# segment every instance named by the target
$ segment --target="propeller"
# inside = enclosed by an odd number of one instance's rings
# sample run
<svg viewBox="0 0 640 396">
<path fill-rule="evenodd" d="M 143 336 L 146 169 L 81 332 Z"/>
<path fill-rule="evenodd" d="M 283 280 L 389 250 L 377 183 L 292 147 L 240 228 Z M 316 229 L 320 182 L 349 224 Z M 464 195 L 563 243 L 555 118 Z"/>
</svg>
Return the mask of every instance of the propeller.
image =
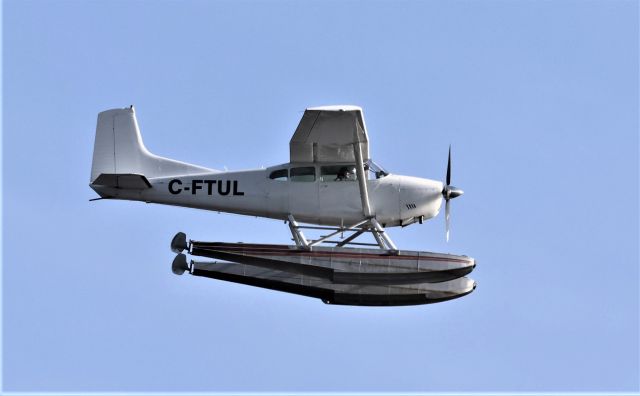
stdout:
<svg viewBox="0 0 640 396">
<path fill-rule="evenodd" d="M 446 182 L 443 187 L 442 194 L 446 202 L 445 207 L 446 238 L 447 243 L 449 241 L 450 227 L 450 200 L 464 194 L 464 191 L 460 189 L 450 185 L 451 181 L 451 144 L 449 148 L 448 160 L 446 178 Z"/>
</svg>

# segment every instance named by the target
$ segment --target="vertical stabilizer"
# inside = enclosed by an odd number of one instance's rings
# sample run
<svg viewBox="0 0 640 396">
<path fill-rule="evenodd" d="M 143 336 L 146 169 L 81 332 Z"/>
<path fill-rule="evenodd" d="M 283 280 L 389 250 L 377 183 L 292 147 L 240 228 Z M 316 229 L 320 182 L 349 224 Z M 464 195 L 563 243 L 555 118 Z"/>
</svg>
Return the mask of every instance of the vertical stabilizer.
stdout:
<svg viewBox="0 0 640 396">
<path fill-rule="evenodd" d="M 144 146 L 133 107 L 109 110 L 99 113 L 98 117 L 90 182 L 94 181 L 102 174 L 136 174 L 143 175 L 148 179 L 159 177 L 163 177 L 214 172 L 215 170 L 157 156 L 149 152 Z"/>
</svg>

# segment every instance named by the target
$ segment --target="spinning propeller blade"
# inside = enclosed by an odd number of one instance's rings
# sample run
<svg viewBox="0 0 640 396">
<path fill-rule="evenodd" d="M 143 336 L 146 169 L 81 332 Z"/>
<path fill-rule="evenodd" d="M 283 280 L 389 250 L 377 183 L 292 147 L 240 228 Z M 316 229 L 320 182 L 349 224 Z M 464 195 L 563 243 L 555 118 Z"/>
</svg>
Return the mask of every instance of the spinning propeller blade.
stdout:
<svg viewBox="0 0 640 396">
<path fill-rule="evenodd" d="M 446 185 L 449 186 L 451 181 L 451 144 L 449 147 L 448 157 L 448 161 L 446 177 Z"/>
<path fill-rule="evenodd" d="M 451 144 L 449 148 L 447 169 L 446 176 L 446 182 L 443 187 L 442 194 L 446 202 L 445 205 L 445 217 L 446 237 L 446 241 L 449 242 L 450 228 L 450 199 L 455 198 L 464 194 L 463 190 L 462 190 L 450 185 L 451 179 Z"/>
<path fill-rule="evenodd" d="M 445 206 L 445 213 L 446 233 L 446 242 L 450 241 L 449 240 L 450 230 L 450 205 L 449 200 L 447 200 Z"/>
</svg>

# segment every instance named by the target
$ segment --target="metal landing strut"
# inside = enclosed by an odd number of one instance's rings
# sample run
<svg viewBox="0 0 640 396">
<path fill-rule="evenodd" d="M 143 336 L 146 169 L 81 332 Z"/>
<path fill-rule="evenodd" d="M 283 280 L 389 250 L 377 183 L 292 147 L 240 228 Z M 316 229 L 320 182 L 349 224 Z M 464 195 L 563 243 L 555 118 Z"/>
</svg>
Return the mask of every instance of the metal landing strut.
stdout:
<svg viewBox="0 0 640 396">
<path fill-rule="evenodd" d="M 378 246 L 380 249 L 385 250 L 392 254 L 396 254 L 398 250 L 396 246 L 390 238 L 384 229 L 374 217 L 368 218 L 349 226 L 334 227 L 324 226 L 312 226 L 300 225 L 290 213 L 287 220 L 294 241 L 299 248 L 309 250 L 313 247 L 323 243 L 330 244 L 334 244 L 338 247 L 342 247 L 347 245 L 368 246 Z M 332 232 L 317 239 L 313 240 L 308 240 L 304 235 L 302 229 L 327 230 Z M 354 242 L 354 240 L 365 233 L 371 233 L 377 242 L 376 244 Z M 341 240 L 329 240 L 334 237 L 345 232 L 353 232 L 348 237 Z"/>
</svg>

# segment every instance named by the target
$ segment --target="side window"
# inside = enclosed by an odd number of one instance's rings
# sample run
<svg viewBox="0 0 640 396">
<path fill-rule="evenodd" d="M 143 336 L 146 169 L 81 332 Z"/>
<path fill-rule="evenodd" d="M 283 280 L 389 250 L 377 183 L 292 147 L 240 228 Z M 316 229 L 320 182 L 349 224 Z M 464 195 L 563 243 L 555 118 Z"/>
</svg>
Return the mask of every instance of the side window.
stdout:
<svg viewBox="0 0 640 396">
<path fill-rule="evenodd" d="M 273 171 L 269 176 L 270 179 L 278 181 L 287 181 L 288 179 L 288 171 L 285 167 L 285 169 L 281 169 Z"/>
<path fill-rule="evenodd" d="M 325 166 L 321 167 L 321 181 L 325 182 L 342 181 L 356 181 L 357 179 L 355 165 L 334 165 L 332 166 Z"/>
<path fill-rule="evenodd" d="M 299 167 L 297 168 L 291 168 L 291 181 L 296 182 L 315 182 L 315 167 Z"/>
</svg>

